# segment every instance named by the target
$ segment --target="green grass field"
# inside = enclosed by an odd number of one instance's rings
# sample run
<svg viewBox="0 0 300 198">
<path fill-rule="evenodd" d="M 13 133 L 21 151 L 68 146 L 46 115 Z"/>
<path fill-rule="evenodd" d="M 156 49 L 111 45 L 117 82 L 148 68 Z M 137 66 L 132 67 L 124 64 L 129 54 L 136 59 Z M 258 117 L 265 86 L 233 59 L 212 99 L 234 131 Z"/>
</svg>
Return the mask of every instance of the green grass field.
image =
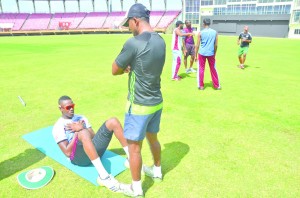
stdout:
<svg viewBox="0 0 300 198">
<path fill-rule="evenodd" d="M 205 73 L 205 91 L 197 90 L 195 74 L 188 75 L 180 82 L 171 81 L 171 35 L 162 35 L 167 44 L 167 58 L 162 77 L 162 90 L 164 98 L 164 108 L 159 136 L 162 147 L 162 164 L 164 179 L 163 183 L 154 183 L 148 178 L 142 178 L 145 197 L 300 197 L 300 191 L 300 67 L 300 40 L 263 38 L 254 37 L 249 52 L 244 70 L 238 69 L 236 37 L 220 36 L 217 57 L 217 64 L 222 90 L 216 91 L 211 86 L 211 80 L 208 66 Z M 38 151 L 20 137 L 27 133 L 54 124 L 60 115 L 57 105 L 57 99 L 62 95 L 70 95 L 76 104 L 76 113 L 86 115 L 96 130 L 104 120 L 114 115 L 123 122 L 127 91 L 127 75 L 119 76 L 111 76 L 111 65 L 125 41 L 130 35 L 72 35 L 63 36 L 0 37 L 0 119 L 0 197 L 124 197 L 120 194 L 113 194 L 104 188 L 96 187 Z M 53 167 L 56 173 L 52 181 L 46 187 L 36 190 L 25 190 L 18 183 L 16 177 L 20 172 L 47 165 Z M 150 165 L 152 161 L 150 151 L 145 140 L 143 151 L 144 163 Z M 116 177 L 120 182 L 131 182 L 130 171 L 126 170 Z M 113 139 L 108 149 L 125 156 L 117 141 Z M 20 94 L 28 105 L 24 108 L 18 99 Z M 179 73 L 184 73 L 183 64 Z"/>
</svg>

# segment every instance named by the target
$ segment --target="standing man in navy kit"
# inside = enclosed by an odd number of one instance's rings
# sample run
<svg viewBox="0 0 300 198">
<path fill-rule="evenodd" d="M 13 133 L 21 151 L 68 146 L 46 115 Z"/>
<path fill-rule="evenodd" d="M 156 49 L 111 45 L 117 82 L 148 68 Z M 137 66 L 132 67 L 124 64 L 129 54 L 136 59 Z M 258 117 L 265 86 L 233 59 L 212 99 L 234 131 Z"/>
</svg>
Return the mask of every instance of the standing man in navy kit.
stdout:
<svg viewBox="0 0 300 198">
<path fill-rule="evenodd" d="M 158 33 L 153 31 L 149 23 L 150 12 L 143 4 L 135 3 L 129 10 L 127 14 L 126 20 L 123 26 L 128 27 L 134 36 L 126 41 L 120 53 L 112 64 L 112 75 L 120 75 L 129 72 L 127 105 L 126 106 L 124 129 L 124 135 L 127 140 L 130 158 L 130 167 L 132 179 L 132 184 L 128 185 L 123 185 L 123 193 L 128 196 L 134 197 L 143 196 L 142 184 L 141 180 L 142 160 L 141 151 L 143 140 L 146 137 L 150 145 L 150 149 L 153 156 L 154 164 L 151 168 L 144 165 L 143 169 L 146 175 L 154 179 L 162 180 L 161 163 L 161 147 L 156 135 L 159 131 L 159 128 L 163 104 L 162 94 L 160 89 L 161 75 L 165 61 L 166 51 L 166 47 L 165 42 Z"/>
</svg>

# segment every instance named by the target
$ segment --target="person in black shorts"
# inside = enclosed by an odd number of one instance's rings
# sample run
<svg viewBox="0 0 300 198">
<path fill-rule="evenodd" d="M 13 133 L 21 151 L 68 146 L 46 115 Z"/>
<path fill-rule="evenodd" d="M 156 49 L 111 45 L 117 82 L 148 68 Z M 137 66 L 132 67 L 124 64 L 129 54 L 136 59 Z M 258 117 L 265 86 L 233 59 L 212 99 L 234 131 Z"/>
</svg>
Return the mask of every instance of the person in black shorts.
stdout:
<svg viewBox="0 0 300 198">
<path fill-rule="evenodd" d="M 185 44 L 185 50 L 183 51 L 184 55 L 184 64 L 186 71 L 186 73 L 190 73 L 193 72 L 193 73 L 197 72 L 194 68 L 193 70 L 193 65 L 195 58 L 195 44 L 193 36 L 193 28 L 191 26 L 191 21 L 187 20 L 186 19 L 185 24 L 186 28 L 183 29 L 184 33 L 188 33 L 192 34 L 192 36 L 190 36 L 184 37 L 183 41 Z M 190 65 L 188 69 L 187 67 L 187 59 L 189 55 L 190 57 Z"/>
<path fill-rule="evenodd" d="M 52 132 L 54 139 L 63 153 L 70 159 L 71 163 L 80 166 L 87 166 L 92 163 L 95 167 L 99 175 L 97 181 L 100 186 L 104 186 L 114 192 L 122 192 L 120 189 L 120 183 L 111 175 L 106 171 L 100 159 L 106 150 L 114 134 L 121 144 L 128 157 L 129 157 L 127 143 L 123 134 L 123 129 L 118 119 L 116 118 L 111 118 L 105 121 L 99 129 L 96 134 L 94 132 L 86 116 L 74 114 L 74 109 L 75 105 L 69 96 L 61 96 L 58 101 L 59 109 L 61 111 L 62 115 L 57 121 L 54 126 Z M 124 162 L 129 164 L 128 159 Z"/>
</svg>

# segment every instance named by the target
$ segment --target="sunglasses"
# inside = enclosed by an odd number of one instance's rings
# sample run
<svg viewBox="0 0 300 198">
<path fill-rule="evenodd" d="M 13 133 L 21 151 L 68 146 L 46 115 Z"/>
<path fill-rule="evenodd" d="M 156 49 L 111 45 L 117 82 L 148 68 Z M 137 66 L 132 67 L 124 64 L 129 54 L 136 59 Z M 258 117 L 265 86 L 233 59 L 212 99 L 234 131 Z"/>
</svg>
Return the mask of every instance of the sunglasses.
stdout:
<svg viewBox="0 0 300 198">
<path fill-rule="evenodd" d="M 76 104 L 70 104 L 72 105 L 68 105 L 64 107 L 61 108 L 64 108 L 66 110 L 74 109 L 75 105 Z"/>
</svg>

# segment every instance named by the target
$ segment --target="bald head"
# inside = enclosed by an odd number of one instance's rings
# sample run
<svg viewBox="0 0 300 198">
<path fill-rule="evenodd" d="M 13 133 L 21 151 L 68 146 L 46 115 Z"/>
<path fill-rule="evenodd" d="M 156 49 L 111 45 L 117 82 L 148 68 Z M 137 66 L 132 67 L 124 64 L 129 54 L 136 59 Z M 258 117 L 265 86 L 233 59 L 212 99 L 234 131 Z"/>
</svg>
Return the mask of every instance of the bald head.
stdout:
<svg viewBox="0 0 300 198">
<path fill-rule="evenodd" d="M 248 26 L 244 26 L 244 32 L 247 33 L 249 28 Z"/>
</svg>

